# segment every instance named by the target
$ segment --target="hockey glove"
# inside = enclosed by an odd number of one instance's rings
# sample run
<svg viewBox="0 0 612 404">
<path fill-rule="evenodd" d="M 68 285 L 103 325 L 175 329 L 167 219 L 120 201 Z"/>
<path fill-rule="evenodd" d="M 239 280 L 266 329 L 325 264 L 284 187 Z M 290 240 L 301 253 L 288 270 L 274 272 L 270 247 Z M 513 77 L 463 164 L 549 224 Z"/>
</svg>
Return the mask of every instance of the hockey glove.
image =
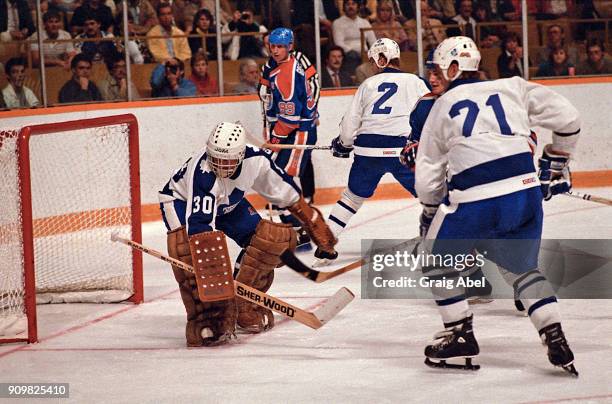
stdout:
<svg viewBox="0 0 612 404">
<path fill-rule="evenodd" d="M 409 168 L 414 171 L 416 163 L 416 158 L 418 146 L 419 141 L 408 140 L 406 144 L 402 150 L 399 159 L 401 164 Z"/>
<path fill-rule="evenodd" d="M 538 175 L 541 185 L 541 189 L 545 200 L 550 200 L 552 196 L 570 191 L 572 186 L 571 181 L 571 173 L 569 167 L 569 162 L 570 158 L 568 154 L 554 151 L 551 144 L 545 146 L 542 156 L 538 162 L 539 168 Z"/>
<path fill-rule="evenodd" d="M 421 204 L 423 210 L 420 216 L 419 221 L 419 233 L 420 237 L 425 238 L 434 217 L 438 209 L 438 205 L 433 205 Z"/>
<path fill-rule="evenodd" d="M 332 140 L 331 147 L 332 145 L 332 153 L 334 157 L 345 158 L 349 158 L 350 154 L 353 149 L 353 147 L 351 146 L 347 147 L 343 145 L 340 139 L 340 135 Z"/>
</svg>

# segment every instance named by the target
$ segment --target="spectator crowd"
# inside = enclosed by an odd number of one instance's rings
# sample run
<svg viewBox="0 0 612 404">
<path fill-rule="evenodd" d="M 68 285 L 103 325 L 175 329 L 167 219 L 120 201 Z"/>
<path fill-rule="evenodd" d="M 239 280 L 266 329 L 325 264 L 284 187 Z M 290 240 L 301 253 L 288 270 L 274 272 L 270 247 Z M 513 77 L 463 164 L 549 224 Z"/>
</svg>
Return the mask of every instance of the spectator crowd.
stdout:
<svg viewBox="0 0 612 404">
<path fill-rule="evenodd" d="M 592 0 L 530 0 L 526 1 L 530 36 L 529 53 L 523 49 L 521 0 L 420 0 L 421 16 L 417 25 L 416 0 L 220 0 L 221 47 L 217 47 L 214 0 L 127 0 L 127 25 L 123 23 L 123 0 L 47 0 L 41 2 L 41 23 L 36 25 L 36 0 L 0 0 L 0 61 L 3 66 L 0 106 L 4 108 L 23 108 L 40 106 L 41 90 L 37 71 L 43 63 L 46 70 L 65 73 L 46 76 L 48 81 L 62 77 L 63 82 L 53 96 L 60 103 L 111 101 L 154 97 L 210 96 L 219 94 L 221 85 L 226 93 L 256 93 L 261 66 L 269 55 L 265 37 L 269 29 L 284 26 L 294 29 L 297 49 L 314 61 L 318 50 L 322 54 L 321 82 L 323 89 L 356 86 L 375 73 L 365 58 L 368 47 L 379 38 L 387 37 L 396 40 L 407 60 L 415 61 L 420 36 L 425 54 L 448 36 L 462 35 L 472 37 L 483 51 L 486 76 L 495 77 L 525 76 L 525 55 L 528 54 L 529 77 L 539 77 L 612 74 L 612 60 L 607 53 L 612 14 L 612 2 Z M 234 74 L 224 74 L 226 81 L 218 84 L 215 72 L 218 56 L 225 60 L 224 66 L 232 66 Z M 314 1 L 319 2 L 320 44 L 315 44 Z M 404 70 L 415 71 L 415 64 L 408 63 Z M 127 80 L 130 68 L 132 80 Z"/>
</svg>

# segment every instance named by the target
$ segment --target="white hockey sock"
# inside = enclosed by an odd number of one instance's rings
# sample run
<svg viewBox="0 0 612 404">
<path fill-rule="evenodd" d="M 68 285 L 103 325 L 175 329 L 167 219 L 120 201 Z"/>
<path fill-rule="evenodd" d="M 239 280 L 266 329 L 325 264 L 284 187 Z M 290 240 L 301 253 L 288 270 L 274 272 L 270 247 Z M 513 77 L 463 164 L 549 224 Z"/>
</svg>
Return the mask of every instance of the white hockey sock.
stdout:
<svg viewBox="0 0 612 404">
<path fill-rule="evenodd" d="M 347 188 L 343 192 L 340 199 L 333 208 L 328 219 L 328 224 L 334 235 L 337 239 L 350 220 L 357 212 L 362 205 L 365 199 L 354 194 Z"/>
<path fill-rule="evenodd" d="M 531 321 L 537 331 L 538 331 L 547 326 L 556 323 L 561 323 L 561 319 L 556 298 L 554 296 L 542 299 L 520 299 L 528 312 Z"/>
</svg>

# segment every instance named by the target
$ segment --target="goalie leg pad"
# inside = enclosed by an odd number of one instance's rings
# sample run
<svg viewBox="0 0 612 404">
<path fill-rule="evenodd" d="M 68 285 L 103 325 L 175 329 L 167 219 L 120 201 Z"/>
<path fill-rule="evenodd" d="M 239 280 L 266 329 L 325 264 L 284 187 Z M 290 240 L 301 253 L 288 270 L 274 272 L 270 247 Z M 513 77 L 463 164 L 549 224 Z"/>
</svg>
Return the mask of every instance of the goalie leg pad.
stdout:
<svg viewBox="0 0 612 404">
<path fill-rule="evenodd" d="M 191 347 L 220 345 L 229 341 L 235 334 L 237 311 L 235 298 L 228 300 L 207 303 L 200 300 L 195 275 L 173 266 L 173 271 L 187 315 L 186 335 L 187 345 Z M 170 256 L 192 266 L 192 257 L 188 239 L 184 226 L 170 231 L 167 236 L 168 252 Z"/>
<path fill-rule="evenodd" d="M 282 264 L 280 256 L 286 249 L 294 250 L 296 245 L 296 234 L 290 225 L 280 224 L 265 220 L 261 220 L 244 254 L 236 280 L 264 292 L 270 288 L 274 278 L 274 269 Z M 269 310 L 244 300 L 237 300 L 238 308 L 238 326 L 250 332 L 258 333 L 273 327 L 274 323 L 273 313 Z"/>
<path fill-rule="evenodd" d="M 296 203 L 288 208 L 291 212 L 302 224 L 304 228 L 318 247 L 322 250 L 331 253 L 335 252 L 334 247 L 337 242 L 337 240 L 332 232 L 324 220 L 322 214 L 317 208 L 310 205 L 301 197 Z"/>
<path fill-rule="evenodd" d="M 200 300 L 207 302 L 220 301 L 234 298 L 233 272 L 226 241 L 225 234 L 221 231 L 208 231 L 192 235 L 189 239 L 194 269 Z"/>
</svg>

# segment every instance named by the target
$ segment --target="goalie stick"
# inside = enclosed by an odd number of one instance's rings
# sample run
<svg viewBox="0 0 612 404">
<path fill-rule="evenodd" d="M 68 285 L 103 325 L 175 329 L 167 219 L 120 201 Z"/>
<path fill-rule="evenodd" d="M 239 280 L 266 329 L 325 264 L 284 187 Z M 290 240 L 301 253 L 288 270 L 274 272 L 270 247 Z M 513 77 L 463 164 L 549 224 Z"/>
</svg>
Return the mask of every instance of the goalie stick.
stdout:
<svg viewBox="0 0 612 404">
<path fill-rule="evenodd" d="M 606 205 L 611 206 L 612 206 L 612 200 L 610 199 L 605 198 L 588 194 L 581 193 L 576 191 L 569 191 L 565 193 L 564 194 L 564 195 L 575 198 L 577 198 Z"/>
<path fill-rule="evenodd" d="M 270 295 L 237 281 L 234 281 L 234 287 L 236 296 L 253 303 L 276 312 L 290 319 L 294 320 L 314 329 L 320 328 L 332 319 L 352 301 L 355 296 L 348 288 L 344 287 L 340 288 L 335 294 L 324 302 L 323 305 L 313 312 L 310 312 L 290 304 L 280 299 Z M 160 252 L 128 239 L 120 237 L 116 233 L 112 233 L 111 238 L 113 242 L 119 242 L 160 259 L 186 271 L 193 273 L 193 267 L 180 261 L 165 255 Z"/>
<path fill-rule="evenodd" d="M 281 255 L 281 260 L 291 269 L 306 278 L 317 283 L 321 283 L 336 277 L 350 271 L 361 267 L 370 261 L 363 258 L 340 268 L 333 271 L 325 272 L 319 271 L 308 266 L 299 260 L 292 251 L 286 250 Z M 412 253 L 415 252 L 419 245 L 418 241 L 421 237 L 416 237 L 392 247 L 379 252 L 377 253 L 383 253 L 395 250 L 410 243 L 417 241 Z"/>
</svg>

